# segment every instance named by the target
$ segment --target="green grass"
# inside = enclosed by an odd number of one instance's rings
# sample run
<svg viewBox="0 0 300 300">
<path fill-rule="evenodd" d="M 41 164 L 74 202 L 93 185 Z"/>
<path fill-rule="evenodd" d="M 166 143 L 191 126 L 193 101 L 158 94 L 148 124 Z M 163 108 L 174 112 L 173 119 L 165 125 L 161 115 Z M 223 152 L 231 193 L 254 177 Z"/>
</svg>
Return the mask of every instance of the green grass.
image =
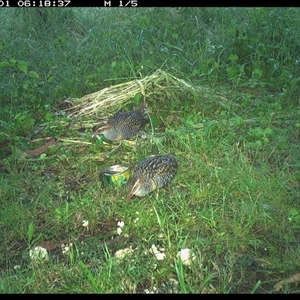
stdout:
<svg viewBox="0 0 300 300">
<path fill-rule="evenodd" d="M 2 95 L 0 117 L 0 227 L 2 238 L 0 253 L 0 293 L 292 293 L 299 293 L 299 282 L 285 284 L 277 291 L 274 284 L 299 273 L 300 213 L 299 207 L 300 125 L 299 100 L 299 31 L 300 21 L 297 8 L 155 8 L 121 9 L 81 8 L 61 10 L 27 10 L 10 8 L 0 14 L 6 20 L 1 28 L 0 78 Z M 65 116 L 56 116 L 57 105 L 67 98 L 79 98 L 109 86 L 152 75 L 158 68 L 192 84 L 196 89 L 192 92 L 173 88 L 171 82 L 163 89 L 146 96 L 154 132 L 149 125 L 145 130 L 147 139 L 138 138 L 135 146 L 125 143 L 109 157 L 102 158 L 102 153 L 110 151 L 115 145 L 91 139 L 89 127 L 86 136 L 78 135 L 77 130 L 64 126 L 68 121 Z M 126 163 L 132 168 L 142 159 L 153 154 L 175 152 L 179 166 L 177 174 L 169 185 L 143 198 L 134 197 L 127 205 L 125 186 L 112 187 L 99 180 L 99 171 L 111 164 Z M 50 135 L 62 139 L 36 158 L 26 158 L 20 153 L 40 147 Z M 48 260 L 32 261 L 29 251 L 38 246 L 48 249 Z M 189 248 L 195 258 L 188 267 L 177 257 L 178 251 Z M 154 244 L 164 257 L 159 261 L 150 250 Z M 115 254 L 128 247 L 128 254 L 120 260 Z M 76 128 L 82 126 L 84 120 L 74 118 Z M 118 222 L 124 222 L 121 234 L 117 234 Z M 134 100 L 121 108 L 126 111 L 134 105 Z M 62 140 L 73 139 L 79 142 L 66 144 Z M 251 88 L 249 93 L 241 88 Z"/>
</svg>

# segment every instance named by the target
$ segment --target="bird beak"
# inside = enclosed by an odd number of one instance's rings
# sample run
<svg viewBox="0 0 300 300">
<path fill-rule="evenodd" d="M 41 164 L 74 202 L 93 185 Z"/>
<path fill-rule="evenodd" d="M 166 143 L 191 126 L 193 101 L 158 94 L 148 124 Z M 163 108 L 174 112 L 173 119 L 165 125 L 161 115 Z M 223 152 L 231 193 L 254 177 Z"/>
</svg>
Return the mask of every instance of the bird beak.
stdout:
<svg viewBox="0 0 300 300">
<path fill-rule="evenodd" d="M 127 198 L 127 203 L 129 203 L 133 195 L 133 191 L 135 190 L 131 189 L 132 190 L 128 193 Z"/>
<path fill-rule="evenodd" d="M 98 135 L 99 129 L 98 129 L 93 132 L 91 137 L 93 138 Z"/>
<path fill-rule="evenodd" d="M 136 192 L 140 186 L 141 182 L 140 179 L 137 179 L 134 184 L 127 196 L 127 203 L 129 203 L 131 199 Z"/>
<path fill-rule="evenodd" d="M 127 205 L 129 203 L 133 195 L 131 192 L 130 192 L 127 197 Z"/>
</svg>

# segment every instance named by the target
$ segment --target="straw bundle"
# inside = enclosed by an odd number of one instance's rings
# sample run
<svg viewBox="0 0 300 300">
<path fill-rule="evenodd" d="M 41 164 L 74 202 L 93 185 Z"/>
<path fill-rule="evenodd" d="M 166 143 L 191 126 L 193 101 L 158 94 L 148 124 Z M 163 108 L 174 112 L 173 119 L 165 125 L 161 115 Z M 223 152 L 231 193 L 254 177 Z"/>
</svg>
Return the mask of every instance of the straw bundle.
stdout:
<svg viewBox="0 0 300 300">
<path fill-rule="evenodd" d="M 147 92 L 147 96 L 155 94 L 168 94 L 175 89 L 177 93 L 182 93 L 183 88 L 187 89 L 191 92 L 196 89 L 192 85 L 165 72 L 159 69 L 154 73 L 139 80 L 134 80 L 108 87 L 96 92 L 86 95 L 81 98 L 66 99 L 62 104 L 66 103 L 69 107 L 63 110 L 68 118 L 69 117 L 73 119 L 79 117 L 87 117 L 89 118 L 106 117 L 116 112 L 130 100 L 134 98 L 137 94 L 142 94 L 142 96 L 146 98 L 145 90 Z"/>
</svg>

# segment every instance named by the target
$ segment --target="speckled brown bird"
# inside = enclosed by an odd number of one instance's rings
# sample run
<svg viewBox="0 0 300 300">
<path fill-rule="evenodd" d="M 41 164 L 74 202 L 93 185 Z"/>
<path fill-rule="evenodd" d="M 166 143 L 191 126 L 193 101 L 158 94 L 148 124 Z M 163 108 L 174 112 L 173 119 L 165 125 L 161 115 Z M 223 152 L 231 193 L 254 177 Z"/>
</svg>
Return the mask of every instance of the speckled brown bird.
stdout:
<svg viewBox="0 0 300 300">
<path fill-rule="evenodd" d="M 147 158 L 139 163 L 135 168 L 132 175 L 127 183 L 127 200 L 130 201 L 133 196 L 143 197 L 147 195 L 153 191 L 162 187 L 168 184 L 172 180 L 176 173 L 178 166 L 174 153 L 170 153 L 163 155 L 158 155 Z"/>
<path fill-rule="evenodd" d="M 145 113 L 140 111 L 132 111 L 128 112 L 119 112 L 110 117 L 105 125 L 99 128 L 93 133 L 92 138 L 100 134 L 103 134 L 105 138 L 110 141 L 120 141 L 129 139 L 134 136 L 137 135 L 140 130 L 143 130 L 147 123 L 149 123 L 149 119 L 145 117 Z"/>
</svg>

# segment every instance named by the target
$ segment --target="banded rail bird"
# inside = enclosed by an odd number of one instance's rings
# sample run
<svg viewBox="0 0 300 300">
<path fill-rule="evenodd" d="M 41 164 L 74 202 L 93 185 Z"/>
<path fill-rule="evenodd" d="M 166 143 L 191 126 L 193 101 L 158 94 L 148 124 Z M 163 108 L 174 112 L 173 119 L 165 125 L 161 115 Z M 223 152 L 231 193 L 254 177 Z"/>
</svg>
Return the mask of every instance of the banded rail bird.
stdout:
<svg viewBox="0 0 300 300">
<path fill-rule="evenodd" d="M 102 133 L 106 139 L 113 142 L 116 141 L 120 141 L 129 139 L 137 134 L 141 129 L 142 131 L 148 122 L 149 124 L 149 119 L 145 115 L 145 113 L 138 111 L 131 111 L 127 112 L 119 112 L 110 117 L 105 125 L 99 128 L 93 133 L 92 138 Z"/>
<path fill-rule="evenodd" d="M 127 182 L 127 201 L 130 201 L 133 196 L 143 197 L 147 195 L 155 190 L 160 188 L 168 184 L 173 178 L 177 170 L 178 166 L 174 153 L 171 153 L 163 155 L 158 155 L 147 158 L 139 163 L 137 165 L 133 171 L 132 175 Z"/>
</svg>

